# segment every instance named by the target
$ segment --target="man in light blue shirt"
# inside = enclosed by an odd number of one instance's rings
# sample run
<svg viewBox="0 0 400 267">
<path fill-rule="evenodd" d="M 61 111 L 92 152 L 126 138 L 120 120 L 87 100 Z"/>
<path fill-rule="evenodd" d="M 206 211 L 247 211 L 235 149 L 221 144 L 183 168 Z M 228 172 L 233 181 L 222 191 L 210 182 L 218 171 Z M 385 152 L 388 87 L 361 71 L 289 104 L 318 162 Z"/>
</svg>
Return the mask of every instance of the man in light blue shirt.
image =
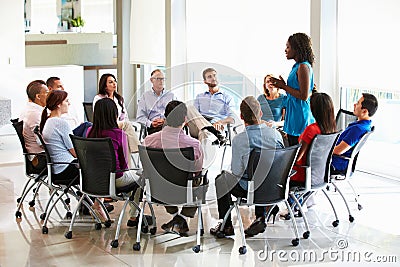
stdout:
<svg viewBox="0 0 400 267">
<path fill-rule="evenodd" d="M 247 197 L 247 182 L 248 176 L 246 171 L 249 157 L 252 150 L 256 148 L 261 148 L 272 149 L 284 147 L 281 134 L 275 129 L 269 127 L 261 121 L 262 113 L 259 102 L 252 96 L 248 96 L 241 102 L 240 109 L 240 116 L 243 120 L 245 125 L 245 130 L 234 137 L 232 141 L 232 149 L 231 172 L 224 171 L 221 175 L 217 177 L 215 183 L 218 200 L 217 201 L 218 205 L 219 219 L 223 219 L 229 208 L 232 203 L 231 195 L 238 197 Z M 257 219 L 253 223 L 246 231 L 255 235 L 258 233 L 263 232 L 266 226 L 265 221 L 265 207 L 256 206 L 255 210 Z M 226 222 L 223 232 L 225 236 L 233 235 L 234 231 L 230 215 Z M 215 227 L 210 229 L 210 233 L 216 235 L 220 230 L 221 222 Z"/>
<path fill-rule="evenodd" d="M 161 130 L 165 120 L 164 112 L 166 107 L 169 102 L 176 99 L 175 95 L 171 92 L 164 89 L 164 84 L 165 80 L 164 73 L 159 69 L 155 69 L 157 70 L 152 71 L 150 80 L 152 84 L 152 89 L 144 93 L 139 101 L 138 105 L 137 114 L 137 122 L 144 124 L 147 127 L 148 135 Z"/>
<path fill-rule="evenodd" d="M 203 71 L 203 77 L 204 83 L 208 85 L 208 91 L 197 95 L 194 102 L 194 105 L 201 115 L 211 122 L 212 125 L 216 130 L 221 131 L 223 130 L 225 125 L 229 123 L 232 124 L 234 123 L 233 105 L 232 97 L 229 95 L 219 90 L 216 70 L 212 68 L 208 68 Z"/>
</svg>

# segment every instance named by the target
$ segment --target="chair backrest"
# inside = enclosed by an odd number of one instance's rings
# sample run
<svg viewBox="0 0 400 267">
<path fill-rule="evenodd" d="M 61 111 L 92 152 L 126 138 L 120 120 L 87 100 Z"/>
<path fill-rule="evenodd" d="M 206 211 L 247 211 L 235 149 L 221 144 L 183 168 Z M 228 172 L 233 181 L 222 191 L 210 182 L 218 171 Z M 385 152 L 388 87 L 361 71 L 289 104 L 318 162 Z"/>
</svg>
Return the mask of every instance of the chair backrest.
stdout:
<svg viewBox="0 0 400 267">
<path fill-rule="evenodd" d="M 23 136 L 23 121 L 18 121 L 18 117 L 17 119 L 12 119 L 10 120 L 15 130 L 20 141 L 22 147 L 23 153 L 28 153 L 27 148 L 26 150 L 25 140 Z"/>
<path fill-rule="evenodd" d="M 355 170 L 356 165 L 360 150 L 365 144 L 369 137 L 375 130 L 375 126 L 372 126 L 371 131 L 368 132 L 364 134 L 357 144 L 354 147 L 351 153 L 350 158 L 346 172 L 346 177 L 350 177 L 353 173 Z M 351 168 L 348 167 L 351 166 Z"/>
<path fill-rule="evenodd" d="M 42 135 L 39 130 L 39 126 L 37 126 L 34 128 L 34 132 L 38 138 L 40 142 L 42 147 L 43 147 L 46 157 L 47 163 L 51 165 L 53 164 L 53 162 L 47 147 L 45 143 Z"/>
<path fill-rule="evenodd" d="M 143 176 L 146 180 L 146 185 L 147 189 L 150 188 L 151 200 L 154 201 L 169 204 L 180 204 L 187 203 L 187 195 L 188 181 L 193 180 L 194 170 L 194 152 L 192 147 L 184 148 L 162 149 L 152 148 L 139 145 L 139 154 L 143 169 Z"/>
<path fill-rule="evenodd" d="M 93 122 L 93 103 L 91 102 L 83 102 L 83 104 L 85 116 L 87 120 L 87 121 L 92 122 Z"/>
<path fill-rule="evenodd" d="M 350 123 L 357 121 L 357 117 L 354 115 L 352 111 L 348 111 L 343 109 L 340 109 L 337 114 L 336 117 L 336 121 L 337 131 L 341 131 L 345 130 Z"/>
<path fill-rule="evenodd" d="M 114 173 L 116 169 L 116 161 L 114 149 L 111 138 L 86 138 L 70 135 L 78 160 L 80 168 L 80 180 L 81 178 L 80 187 L 81 191 L 92 196 L 98 196 L 115 195 L 115 179 L 113 183 L 111 176 L 115 177 Z"/>
<path fill-rule="evenodd" d="M 324 185 L 329 182 L 330 176 L 330 168 L 332 157 L 333 150 L 340 134 L 338 131 L 337 133 L 327 134 L 320 134 L 315 136 L 311 144 L 307 155 L 306 166 L 309 166 L 306 169 L 306 182 L 305 187 L 307 191 L 314 187 L 318 187 Z"/>
<path fill-rule="evenodd" d="M 249 179 L 253 181 L 255 190 L 253 203 L 258 204 L 265 204 L 278 202 L 287 199 L 289 190 L 288 186 L 289 176 L 296 158 L 300 145 L 293 146 L 281 149 L 265 149 L 253 150 L 250 155 L 248 167 L 247 171 L 249 176 Z"/>
</svg>

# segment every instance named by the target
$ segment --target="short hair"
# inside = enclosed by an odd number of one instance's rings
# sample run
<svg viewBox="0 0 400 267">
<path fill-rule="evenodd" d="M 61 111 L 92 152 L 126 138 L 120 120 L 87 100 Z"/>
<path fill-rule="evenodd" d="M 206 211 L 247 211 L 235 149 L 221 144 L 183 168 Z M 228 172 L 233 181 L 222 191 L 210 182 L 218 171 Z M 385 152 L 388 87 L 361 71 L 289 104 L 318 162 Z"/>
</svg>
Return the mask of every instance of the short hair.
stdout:
<svg viewBox="0 0 400 267">
<path fill-rule="evenodd" d="M 52 88 L 53 88 L 55 81 L 62 80 L 58 77 L 53 76 L 53 77 L 48 78 L 46 82 L 47 87 Z"/>
<path fill-rule="evenodd" d="M 214 68 L 210 67 L 208 68 L 207 68 L 204 70 L 203 70 L 202 74 L 203 80 L 206 80 L 206 76 L 205 78 L 206 73 L 211 72 L 217 72 Z"/>
<path fill-rule="evenodd" d="M 251 125 L 255 124 L 260 121 L 261 117 L 260 114 L 261 110 L 261 106 L 257 100 L 254 96 L 247 96 L 247 97 L 243 99 L 240 105 L 240 111 L 243 119 L 247 124 Z"/>
<path fill-rule="evenodd" d="M 368 113 L 370 117 L 374 115 L 376 112 L 378 107 L 378 103 L 377 99 L 374 95 L 367 93 L 362 93 L 364 99 L 362 103 L 361 102 L 362 108 L 369 110 L 368 111 Z"/>
<path fill-rule="evenodd" d="M 165 109 L 166 125 L 174 127 L 178 127 L 182 125 L 185 121 L 185 117 L 187 116 L 187 109 L 186 105 L 182 102 L 177 100 L 171 100 L 167 105 Z"/>
<path fill-rule="evenodd" d="M 152 71 L 150 75 L 151 78 L 156 72 L 162 73 L 164 72 L 160 69 L 156 69 Z"/>
<path fill-rule="evenodd" d="M 34 102 L 37 94 L 40 94 L 43 85 L 47 85 L 46 84 L 43 80 L 35 80 L 31 82 L 28 85 L 26 90 L 28 98 L 33 102 Z"/>
</svg>

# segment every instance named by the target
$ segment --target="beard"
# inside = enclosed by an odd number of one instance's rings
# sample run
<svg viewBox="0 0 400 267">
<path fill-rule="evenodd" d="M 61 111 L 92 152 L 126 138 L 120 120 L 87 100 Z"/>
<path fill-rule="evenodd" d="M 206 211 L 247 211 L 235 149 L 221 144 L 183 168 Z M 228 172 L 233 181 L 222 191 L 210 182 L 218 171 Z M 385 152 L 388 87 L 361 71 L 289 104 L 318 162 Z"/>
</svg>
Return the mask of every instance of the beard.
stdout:
<svg viewBox="0 0 400 267">
<path fill-rule="evenodd" d="M 205 82 L 205 85 L 206 83 L 209 87 L 213 88 L 217 86 L 218 84 L 218 82 L 212 83 Z"/>
</svg>

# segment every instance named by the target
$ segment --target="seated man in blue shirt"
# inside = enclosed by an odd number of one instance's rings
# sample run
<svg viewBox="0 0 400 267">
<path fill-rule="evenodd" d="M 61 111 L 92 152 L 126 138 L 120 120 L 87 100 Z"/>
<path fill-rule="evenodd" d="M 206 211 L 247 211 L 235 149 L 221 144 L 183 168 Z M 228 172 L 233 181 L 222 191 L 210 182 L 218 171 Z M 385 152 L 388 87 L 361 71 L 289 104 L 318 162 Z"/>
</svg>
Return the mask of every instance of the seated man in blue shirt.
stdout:
<svg viewBox="0 0 400 267">
<path fill-rule="evenodd" d="M 357 117 L 357 121 L 349 124 L 348 126 L 339 137 L 339 138 L 333 151 L 331 174 L 338 178 L 337 176 L 346 172 L 348 161 L 340 157 L 334 155 L 342 155 L 346 157 L 349 157 L 355 145 L 357 144 L 364 134 L 371 130 L 371 122 L 370 118 L 374 115 L 378 107 L 378 102 L 375 96 L 367 93 L 363 93 L 361 98 L 354 105 L 354 109 L 353 114 Z"/>
<path fill-rule="evenodd" d="M 165 80 L 164 73 L 159 69 L 155 69 L 157 70 L 152 71 L 150 80 L 152 84 L 152 90 L 146 91 L 142 96 L 138 103 L 137 116 L 137 122 L 144 124 L 147 128 L 149 135 L 153 133 L 161 130 L 164 124 L 165 119 L 164 112 L 166 107 L 169 102 L 176 99 L 175 95 L 171 92 L 164 89 L 164 84 Z"/>
<path fill-rule="evenodd" d="M 238 197 L 247 197 L 247 175 L 246 171 L 250 152 L 255 148 L 267 148 L 272 149 L 284 147 L 281 134 L 275 129 L 269 127 L 261 121 L 262 113 L 259 102 L 252 96 L 248 96 L 241 102 L 240 109 L 240 116 L 245 125 L 245 130 L 234 137 L 232 141 L 232 149 L 231 172 L 224 172 L 216 178 L 215 182 L 217 197 L 219 219 L 223 219 L 229 208 L 232 203 L 231 195 Z M 256 219 L 248 229 L 246 229 L 246 233 L 253 235 L 263 232 L 266 226 L 265 219 L 265 207 L 256 206 L 255 211 L 256 215 Z M 227 220 L 223 231 L 225 236 L 233 235 L 234 231 L 230 215 Z M 221 222 L 215 227 L 210 229 L 210 234 L 215 235 L 220 231 Z"/>
<path fill-rule="evenodd" d="M 208 85 L 208 91 L 204 92 L 197 95 L 194 101 L 194 105 L 201 115 L 205 117 L 212 125 L 218 132 L 224 130 L 224 126 L 229 123 L 230 124 L 234 123 L 233 104 L 232 97 L 229 95 L 219 90 L 216 70 L 212 68 L 206 68 L 202 74 L 204 83 Z"/>
</svg>

